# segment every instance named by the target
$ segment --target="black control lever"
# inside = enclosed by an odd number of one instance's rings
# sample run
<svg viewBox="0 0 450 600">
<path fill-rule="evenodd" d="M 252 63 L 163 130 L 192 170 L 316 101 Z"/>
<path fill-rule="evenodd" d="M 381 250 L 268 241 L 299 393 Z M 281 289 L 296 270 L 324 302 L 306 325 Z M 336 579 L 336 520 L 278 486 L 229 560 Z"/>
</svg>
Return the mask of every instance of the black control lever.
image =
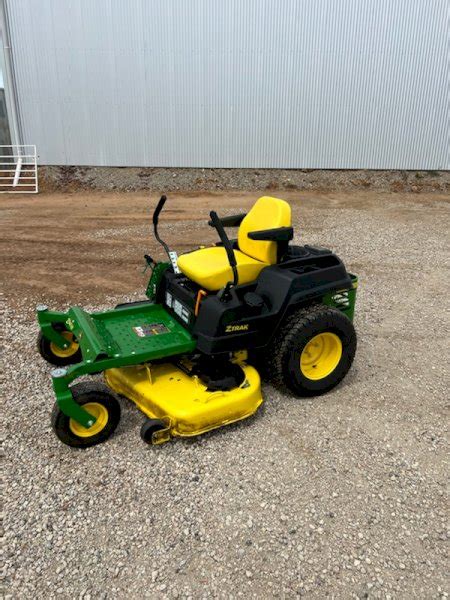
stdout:
<svg viewBox="0 0 450 600">
<path fill-rule="evenodd" d="M 158 225 L 159 215 L 161 212 L 167 199 L 166 195 L 162 195 L 154 211 L 153 215 L 154 235 L 158 242 L 162 245 L 168 255 L 169 253 L 169 249 L 167 245 L 160 237 L 158 233 Z"/>
<path fill-rule="evenodd" d="M 159 235 L 158 230 L 158 224 L 159 216 L 165 204 L 167 199 L 166 195 L 162 195 L 153 213 L 153 218 L 154 234 L 156 239 L 163 247 L 170 260 L 173 269 L 175 273 L 180 273 L 179 269 L 177 265 L 177 256 L 176 252 L 170 250 L 167 244 L 163 241 Z"/>
<path fill-rule="evenodd" d="M 153 216 L 153 223 L 156 227 L 157 226 L 159 215 L 167 199 L 166 195 L 162 195 L 154 211 Z"/>
<path fill-rule="evenodd" d="M 235 256 L 232 245 L 218 216 L 215 211 L 211 211 L 210 214 L 211 221 L 213 225 L 217 231 L 221 241 L 227 253 L 228 260 L 233 272 L 233 284 L 235 287 L 238 283 L 238 276 L 237 265 Z"/>
</svg>

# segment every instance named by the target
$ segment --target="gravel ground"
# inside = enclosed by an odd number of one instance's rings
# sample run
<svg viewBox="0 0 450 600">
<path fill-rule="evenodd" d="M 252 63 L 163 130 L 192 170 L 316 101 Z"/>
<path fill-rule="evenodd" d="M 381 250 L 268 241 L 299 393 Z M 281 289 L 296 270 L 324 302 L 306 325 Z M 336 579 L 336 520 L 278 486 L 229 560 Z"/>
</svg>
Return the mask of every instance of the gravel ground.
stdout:
<svg viewBox="0 0 450 600">
<path fill-rule="evenodd" d="M 450 192 L 450 171 L 370 170 L 284 169 L 182 168 L 110 167 L 42 166 L 39 171 L 40 189 L 45 191 L 90 189 L 130 191 L 145 190 L 158 191 L 162 189 L 166 191 L 232 190 L 293 191 L 353 192 L 357 191 L 398 192 Z"/>
<path fill-rule="evenodd" d="M 449 200 L 441 195 L 303 195 L 293 192 L 282 195 L 292 203 L 298 242 L 330 245 L 360 277 L 356 317 L 359 345 L 354 366 L 342 385 L 324 397 L 300 401 L 264 385 L 265 404 L 254 418 L 189 441 L 177 440 L 156 448 L 143 445 L 138 434 L 143 415 L 123 401 L 122 420 L 115 435 L 106 443 L 82 452 L 61 445 L 50 429 L 50 412 L 53 401 L 48 368 L 36 354 L 33 309 L 38 300 L 63 309 L 72 301 L 98 309 L 142 293 L 141 254 L 149 248 L 148 201 L 143 195 L 43 194 L 36 198 L 6 198 L 2 204 L 3 341 L 5 370 L 2 382 L 6 422 L 4 431 L 5 495 L 5 537 L 3 598 L 294 598 L 446 598 L 448 589 L 447 566 L 446 425 L 449 377 L 448 364 L 449 255 L 446 240 L 449 224 Z M 252 203 L 254 194 L 174 196 L 161 229 L 179 249 L 214 239 L 213 231 L 199 227 L 212 207 L 229 214 Z"/>
</svg>

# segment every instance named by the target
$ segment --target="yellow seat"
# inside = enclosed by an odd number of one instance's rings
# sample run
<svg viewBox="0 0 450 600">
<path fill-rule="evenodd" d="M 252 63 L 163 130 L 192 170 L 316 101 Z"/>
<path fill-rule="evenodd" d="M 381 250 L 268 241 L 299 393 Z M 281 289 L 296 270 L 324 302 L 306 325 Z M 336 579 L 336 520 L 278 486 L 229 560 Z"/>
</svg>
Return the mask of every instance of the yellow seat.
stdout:
<svg viewBox="0 0 450 600">
<path fill-rule="evenodd" d="M 233 273 L 229 263 L 225 248 L 219 246 L 206 248 L 182 255 L 178 259 L 178 265 L 183 274 L 200 285 L 204 289 L 209 291 L 218 290 L 225 286 L 227 282 L 233 281 Z M 252 258 L 239 251 L 235 250 L 234 252 L 236 259 L 240 284 L 254 281 L 258 276 L 261 270 L 269 264 L 263 263 Z"/>
<path fill-rule="evenodd" d="M 277 243 L 272 241 L 262 241 L 249 239 L 247 233 L 251 232 L 291 226 L 291 212 L 289 204 L 282 200 L 270 197 L 261 197 L 255 204 L 243 220 L 239 228 L 238 237 L 239 250 L 234 250 L 237 266 L 239 284 L 249 283 L 256 280 L 263 268 L 276 263 L 277 257 Z M 220 245 L 202 249 L 182 255 L 178 259 L 178 265 L 182 273 L 208 291 L 216 291 L 225 286 L 227 282 L 233 281 L 233 273 L 229 263 L 225 248 Z"/>
</svg>

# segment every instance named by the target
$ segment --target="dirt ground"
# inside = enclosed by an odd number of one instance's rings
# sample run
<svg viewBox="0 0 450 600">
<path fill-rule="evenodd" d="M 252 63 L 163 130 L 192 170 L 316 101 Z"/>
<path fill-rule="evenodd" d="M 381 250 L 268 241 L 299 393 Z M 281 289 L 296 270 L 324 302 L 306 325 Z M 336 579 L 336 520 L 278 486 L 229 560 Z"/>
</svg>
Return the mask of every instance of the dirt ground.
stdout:
<svg viewBox="0 0 450 600">
<path fill-rule="evenodd" d="M 75 304 L 99 309 L 142 296 L 148 273 L 143 274 L 143 253 L 164 257 L 152 237 L 151 212 L 158 196 L 143 193 L 81 192 L 2 197 L 0 203 L 4 377 L 2 383 L 6 423 L 4 430 L 6 477 L 4 594 L 14 598 L 230 598 L 234 597 L 447 598 L 447 515 L 446 477 L 449 365 L 449 198 L 441 194 L 322 194 L 292 191 L 279 194 L 291 203 L 297 243 L 319 244 L 333 249 L 360 278 L 355 321 L 359 341 L 355 364 L 344 382 L 329 394 L 314 400 L 295 400 L 264 384 L 265 406 L 255 418 L 188 442 L 175 441 L 155 449 L 144 445 L 138 436 L 142 417 L 131 405 L 123 404 L 122 422 L 109 442 L 85 451 L 74 451 L 58 443 L 49 426 L 53 400 L 48 368 L 35 353 L 34 305 L 42 302 L 57 310 Z M 205 223 L 212 208 L 222 215 L 245 211 L 257 197 L 253 193 L 172 193 L 161 218 L 160 233 L 178 253 L 215 240 L 218 235 Z"/>
</svg>

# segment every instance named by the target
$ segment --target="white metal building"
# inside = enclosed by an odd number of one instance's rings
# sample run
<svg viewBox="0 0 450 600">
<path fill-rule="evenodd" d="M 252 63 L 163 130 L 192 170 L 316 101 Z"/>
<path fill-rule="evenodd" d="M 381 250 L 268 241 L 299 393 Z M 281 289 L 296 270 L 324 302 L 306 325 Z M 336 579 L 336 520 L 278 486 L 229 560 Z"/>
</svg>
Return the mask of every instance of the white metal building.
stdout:
<svg viewBox="0 0 450 600">
<path fill-rule="evenodd" d="M 36 144 L 40 164 L 127 166 L 291 168 L 450 169 L 449 62 L 449 0 L 2 0 L 4 78 L 12 143 Z"/>
</svg>

